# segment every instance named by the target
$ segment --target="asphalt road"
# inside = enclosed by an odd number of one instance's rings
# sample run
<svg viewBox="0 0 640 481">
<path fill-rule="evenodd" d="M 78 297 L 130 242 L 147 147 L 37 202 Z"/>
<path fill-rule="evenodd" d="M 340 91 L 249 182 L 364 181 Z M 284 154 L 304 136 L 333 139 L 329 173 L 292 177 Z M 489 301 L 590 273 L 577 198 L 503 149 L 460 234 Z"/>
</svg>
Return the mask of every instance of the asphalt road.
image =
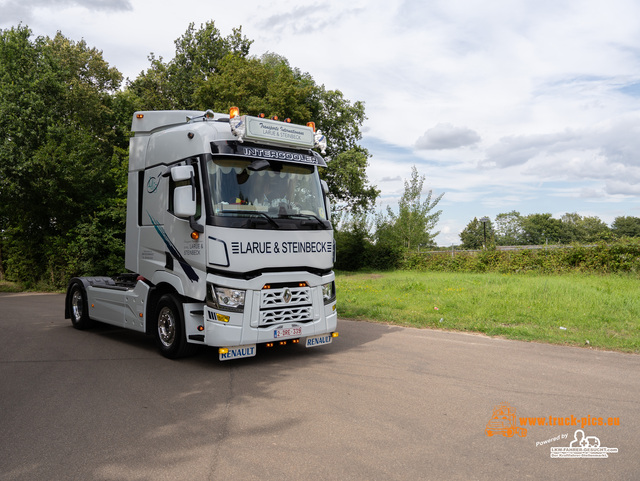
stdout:
<svg viewBox="0 0 640 481">
<path fill-rule="evenodd" d="M 339 321 L 340 337 L 331 345 L 307 349 L 299 346 L 259 351 L 256 358 L 219 363 L 215 349 L 204 350 L 193 358 L 177 361 L 164 360 L 156 351 L 151 337 L 103 325 L 86 332 L 74 330 L 63 315 L 63 295 L 0 295 L 0 322 L 2 345 L 0 352 L 0 480 L 375 480 L 640 479 L 640 356 L 503 340 L 465 334 L 403 328 L 362 322 Z M 528 426 L 525 437 L 486 436 L 485 430 L 495 407 L 506 401 L 516 412 L 516 418 L 560 418 L 578 425 Z M 582 419 L 619 418 L 619 426 L 586 426 L 583 430 L 593 444 L 598 437 L 601 448 L 611 448 L 607 458 L 552 459 L 551 448 L 570 448 Z M 580 456 L 602 451 L 582 450 Z"/>
</svg>

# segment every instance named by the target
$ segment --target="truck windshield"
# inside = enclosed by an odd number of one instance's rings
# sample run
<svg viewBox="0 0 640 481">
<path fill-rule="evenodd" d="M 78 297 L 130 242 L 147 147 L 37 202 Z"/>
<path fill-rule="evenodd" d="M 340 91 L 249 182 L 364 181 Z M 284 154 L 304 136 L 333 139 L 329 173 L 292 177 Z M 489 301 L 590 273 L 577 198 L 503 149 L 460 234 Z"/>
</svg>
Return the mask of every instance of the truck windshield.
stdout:
<svg viewBox="0 0 640 481">
<path fill-rule="evenodd" d="M 212 210 L 214 224 L 236 227 L 275 229 L 330 229 L 331 225 L 327 218 L 319 177 L 314 166 L 273 161 L 216 157 L 207 161 Z"/>
</svg>

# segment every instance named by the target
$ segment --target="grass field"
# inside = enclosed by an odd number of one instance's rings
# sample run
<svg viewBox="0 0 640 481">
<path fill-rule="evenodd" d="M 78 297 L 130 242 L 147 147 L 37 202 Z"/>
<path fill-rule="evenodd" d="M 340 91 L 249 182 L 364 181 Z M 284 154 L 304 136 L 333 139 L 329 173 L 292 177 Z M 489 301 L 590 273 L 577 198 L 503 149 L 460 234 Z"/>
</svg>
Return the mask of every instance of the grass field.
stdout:
<svg viewBox="0 0 640 481">
<path fill-rule="evenodd" d="M 338 273 L 336 278 L 339 316 L 345 318 L 360 319 L 409 326 L 475 332 L 506 338 L 640 353 L 640 279 L 632 276 L 612 275 L 605 276 L 572 274 L 562 275 L 508 275 L 489 273 L 480 274 L 396 271 L 376 273 Z"/>
</svg>

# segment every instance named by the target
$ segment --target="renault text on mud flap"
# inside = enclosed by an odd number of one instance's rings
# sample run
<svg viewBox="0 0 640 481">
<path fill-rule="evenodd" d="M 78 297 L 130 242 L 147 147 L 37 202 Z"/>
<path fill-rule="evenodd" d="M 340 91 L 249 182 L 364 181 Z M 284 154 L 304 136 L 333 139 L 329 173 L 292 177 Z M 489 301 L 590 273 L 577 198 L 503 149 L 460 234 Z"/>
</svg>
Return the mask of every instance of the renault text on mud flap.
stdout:
<svg viewBox="0 0 640 481">
<path fill-rule="evenodd" d="M 306 347 L 312 347 L 331 343 L 334 336 L 330 334 L 326 335 L 324 335 L 309 337 L 306 340 L 306 344 L 305 342 Z"/>
<path fill-rule="evenodd" d="M 228 360 L 242 358 L 251 357 L 255 356 L 256 352 L 256 345 L 250 345 L 248 346 L 240 346 L 235 348 L 231 348 L 221 349 L 219 353 L 220 360 Z"/>
</svg>

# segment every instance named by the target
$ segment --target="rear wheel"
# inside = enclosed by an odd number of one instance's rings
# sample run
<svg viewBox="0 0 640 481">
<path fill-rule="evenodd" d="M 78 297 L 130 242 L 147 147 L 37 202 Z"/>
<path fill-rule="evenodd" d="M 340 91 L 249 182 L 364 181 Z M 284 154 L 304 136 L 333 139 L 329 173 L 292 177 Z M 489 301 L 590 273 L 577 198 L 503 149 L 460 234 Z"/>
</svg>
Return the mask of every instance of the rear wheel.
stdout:
<svg viewBox="0 0 640 481">
<path fill-rule="evenodd" d="M 70 289 L 68 297 L 69 309 L 72 325 L 77 329 L 82 330 L 87 329 L 93 326 L 93 322 L 89 317 L 87 298 L 84 288 L 78 283 L 74 283 Z"/>
<path fill-rule="evenodd" d="M 156 322 L 155 337 L 157 346 L 161 354 L 167 358 L 174 359 L 191 355 L 195 350 L 197 346 L 187 343 L 183 318 L 179 303 L 173 295 L 169 294 L 165 294 L 159 299 L 156 310 Z"/>
</svg>

